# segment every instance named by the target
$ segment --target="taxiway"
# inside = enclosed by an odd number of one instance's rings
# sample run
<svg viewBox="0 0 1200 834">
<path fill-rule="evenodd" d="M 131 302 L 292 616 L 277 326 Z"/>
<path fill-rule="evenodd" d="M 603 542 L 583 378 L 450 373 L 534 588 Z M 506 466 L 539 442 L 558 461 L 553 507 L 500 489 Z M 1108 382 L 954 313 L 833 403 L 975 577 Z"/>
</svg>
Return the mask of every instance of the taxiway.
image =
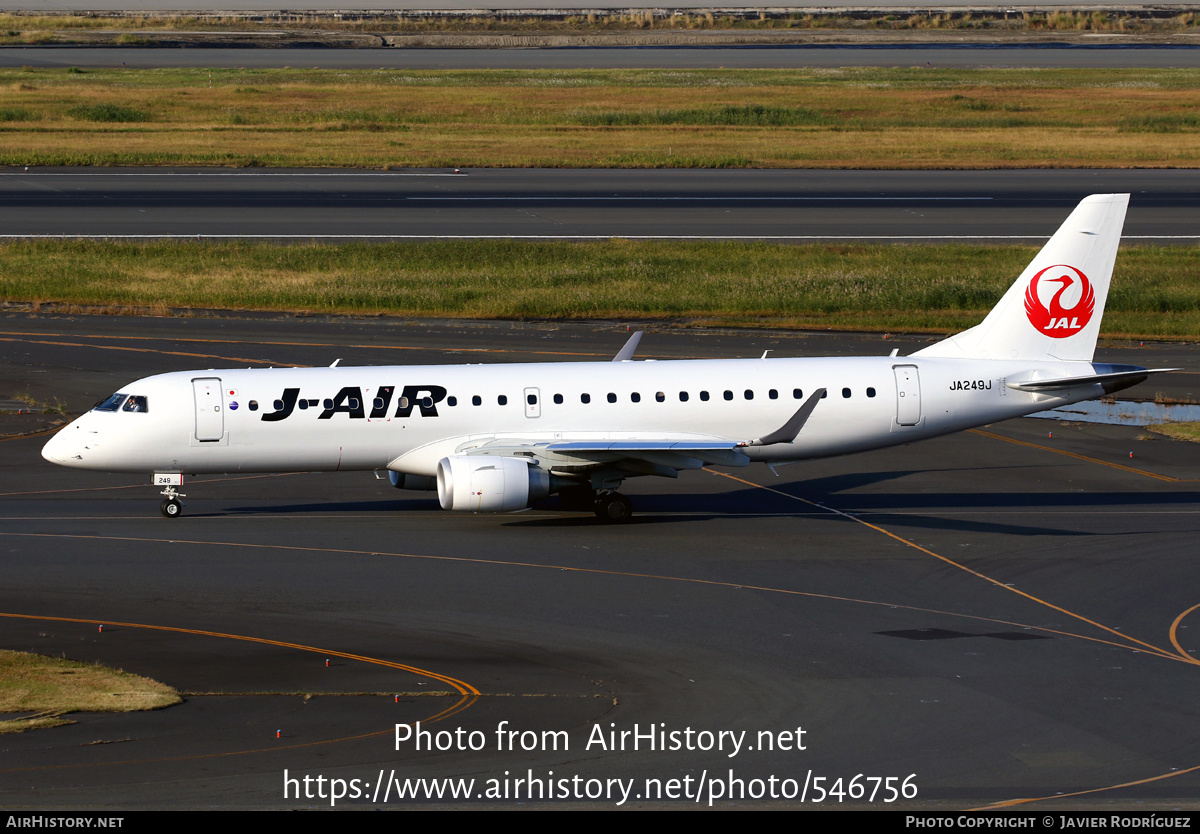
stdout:
<svg viewBox="0 0 1200 834">
<path fill-rule="evenodd" d="M 1 797 L 6 808 L 328 808 L 329 799 L 285 797 L 285 775 L 383 781 L 420 778 L 518 779 L 636 780 L 631 806 L 651 805 L 646 780 L 785 779 L 913 776 L 919 808 L 972 808 L 1029 799 L 1023 808 L 1195 808 L 1200 781 L 1195 680 L 1199 673 L 1193 548 L 1200 519 L 1200 447 L 1129 428 L 1018 420 L 913 446 L 781 468 L 692 473 L 678 481 L 630 480 L 636 522 L 613 527 L 559 508 L 554 498 L 523 514 L 445 514 L 428 493 L 399 492 L 367 473 L 213 477 L 188 481 L 186 516 L 163 520 L 149 479 L 59 469 L 38 457 L 52 414 L 0 416 L 0 541 L 7 569 L 0 590 L 0 646 L 114 665 L 167 682 L 187 694 L 184 704 L 152 713 L 78 715 L 74 726 L 4 737 Z M 624 340 L 626 325 L 482 324 L 280 317 L 134 319 L 7 314 L 0 322 L 0 386 L 77 412 L 137 377 L 168 370 L 277 365 L 607 360 Z M 907 352 L 922 340 L 800 332 L 649 332 L 640 358 Z M 805 750 L 607 750 L 586 744 L 595 731 L 659 727 L 669 731 L 744 731 L 757 742 L 804 728 Z M 1190 345 L 1101 344 L 1100 360 L 1185 368 L 1153 384 L 1180 398 L 1200 394 L 1200 359 Z M 421 752 L 394 742 L 394 724 L 421 720 L 428 729 L 483 733 L 486 749 Z M 500 729 L 564 732 L 568 749 L 498 750 Z M 392 807 L 425 803 L 372 797 L 342 806 Z M 757 807 L 763 800 L 725 798 L 717 806 Z M 611 808 L 607 797 L 558 802 Z M 513 806 L 472 796 L 458 804 Z"/>
</svg>

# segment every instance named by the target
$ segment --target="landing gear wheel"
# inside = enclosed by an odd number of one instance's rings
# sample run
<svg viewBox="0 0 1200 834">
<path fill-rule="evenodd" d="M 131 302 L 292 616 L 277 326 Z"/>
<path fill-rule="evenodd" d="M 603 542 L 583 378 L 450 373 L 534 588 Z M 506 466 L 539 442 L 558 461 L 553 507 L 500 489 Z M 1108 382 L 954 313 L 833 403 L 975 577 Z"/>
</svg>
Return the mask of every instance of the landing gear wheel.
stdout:
<svg viewBox="0 0 1200 834">
<path fill-rule="evenodd" d="M 606 523 L 626 523 L 632 518 L 632 505 L 628 498 L 617 493 L 607 493 L 597 497 L 594 509 L 596 516 Z"/>
<path fill-rule="evenodd" d="M 164 500 L 160 506 L 160 511 L 164 517 L 172 519 L 179 517 L 182 512 L 182 505 L 177 499 L 169 498 Z"/>
<path fill-rule="evenodd" d="M 594 509 L 596 502 L 596 493 L 588 486 L 571 486 L 559 490 L 559 497 L 563 508 L 569 511 L 584 511 Z"/>
</svg>

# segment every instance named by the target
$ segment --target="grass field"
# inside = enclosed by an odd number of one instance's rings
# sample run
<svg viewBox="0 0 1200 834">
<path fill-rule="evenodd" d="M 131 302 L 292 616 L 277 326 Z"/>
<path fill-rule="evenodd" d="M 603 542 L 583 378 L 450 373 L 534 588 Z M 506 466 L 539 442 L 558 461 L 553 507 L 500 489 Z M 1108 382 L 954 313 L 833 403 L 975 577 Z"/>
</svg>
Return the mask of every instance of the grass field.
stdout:
<svg viewBox="0 0 1200 834">
<path fill-rule="evenodd" d="M 0 713 L 29 713 L 22 717 L 0 721 L 0 733 L 21 732 L 25 730 L 73 723 L 62 717 L 72 712 L 125 712 L 160 708 L 180 702 L 180 697 L 172 688 L 149 679 L 100 666 L 18 652 L 0 650 Z"/>
<path fill-rule="evenodd" d="M 915 11 L 903 14 L 848 14 L 831 10 L 812 13 L 745 9 L 739 13 L 687 12 L 676 10 L 595 11 L 561 17 L 552 11 L 495 12 L 489 15 L 466 11 L 433 15 L 417 13 L 369 11 L 341 13 L 292 11 L 245 13 L 221 12 L 160 13 L 117 12 L 108 14 L 34 11 L 0 14 L 0 43 L 68 43 L 80 32 L 122 32 L 139 34 L 180 31 L 241 32 L 267 29 L 275 31 L 343 31 L 377 33 L 478 32 L 509 32 L 522 33 L 667 30 L 830 30 L 892 32 L 932 30 L 941 31 L 1062 32 L 1169 33 L 1193 31 L 1200 19 L 1194 12 L 1171 13 L 1170 9 L 1093 11 L 1063 10 L 1050 13 L 1012 12 L 999 8 L 993 10 Z"/>
<path fill-rule="evenodd" d="M 0 245 L 0 290 L 9 301 L 148 308 L 226 308 L 425 317 L 536 319 L 632 319 L 851 329 L 950 332 L 977 324 L 1037 251 L 1033 247 L 946 245 L 863 246 L 831 245 L 784 246 L 744 243 L 644 242 L 616 241 L 597 243 L 555 243 L 467 241 L 410 244 L 278 245 L 267 243 L 39 241 Z M 1106 335 L 1161 338 L 1200 337 L 1200 248 L 1133 247 L 1121 250 L 1104 321 Z"/>
<path fill-rule="evenodd" d="M 1146 426 L 1150 431 L 1168 436 L 1176 439 L 1196 442 L 1200 442 L 1200 423 L 1190 422 L 1182 423 L 1168 423 Z"/>
<path fill-rule="evenodd" d="M 1200 70 L 953 70 L 915 68 L 820 70 L 356 71 L 286 70 L 0 70 L 0 165 L 225 165 L 412 167 L 461 166 L 942 168 L 1200 166 Z M 0 293 L 5 300 L 121 307 L 208 307 L 479 318 L 626 318 L 944 332 L 971 326 L 991 307 L 1033 254 L 1025 247 L 919 246 L 779 246 L 725 243 L 435 243 L 392 246 L 73 242 L 11 243 L 0 248 Z M 1105 321 L 1106 333 L 1168 338 L 1200 336 L 1200 257 L 1197 249 L 1145 247 L 1122 252 Z"/>
<path fill-rule="evenodd" d="M 350 71 L 274 70 L 0 70 L 0 165 L 231 165 L 409 167 L 797 167 L 864 168 L 1188 167 L 1200 166 L 1200 70 L 950 70 L 919 68 L 816 70 Z"/>
</svg>

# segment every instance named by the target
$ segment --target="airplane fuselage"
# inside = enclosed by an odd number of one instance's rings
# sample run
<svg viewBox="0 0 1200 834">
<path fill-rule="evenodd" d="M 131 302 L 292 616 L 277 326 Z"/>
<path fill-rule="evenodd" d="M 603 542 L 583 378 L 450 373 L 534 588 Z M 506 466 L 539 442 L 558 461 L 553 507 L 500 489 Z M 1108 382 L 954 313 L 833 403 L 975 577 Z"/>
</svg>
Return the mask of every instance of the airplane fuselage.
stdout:
<svg viewBox="0 0 1200 834">
<path fill-rule="evenodd" d="M 1100 384 L 1051 393 L 1014 390 L 1006 384 L 1012 379 L 1067 377 L 1093 373 L 1091 363 L 864 357 L 433 366 L 399 366 L 191 371 L 150 376 L 122 388 L 121 393 L 138 399 L 138 409 L 91 410 L 59 433 L 46 447 L 45 457 L 63 465 L 120 472 L 212 473 L 389 469 L 413 475 L 434 477 L 440 459 L 495 439 L 531 442 L 674 439 L 746 441 L 784 423 L 815 390 L 826 389 L 802 432 L 792 442 L 741 450 L 753 461 L 786 461 L 837 455 L 906 443 L 1102 395 Z"/>
</svg>

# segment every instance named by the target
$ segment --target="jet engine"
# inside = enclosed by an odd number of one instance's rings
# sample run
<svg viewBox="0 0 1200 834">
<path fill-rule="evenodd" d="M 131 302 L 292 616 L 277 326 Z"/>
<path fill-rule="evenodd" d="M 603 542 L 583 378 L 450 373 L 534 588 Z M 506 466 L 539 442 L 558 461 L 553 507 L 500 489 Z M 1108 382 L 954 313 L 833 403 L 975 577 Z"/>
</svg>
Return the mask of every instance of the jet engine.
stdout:
<svg viewBox="0 0 1200 834">
<path fill-rule="evenodd" d="M 545 497 L 557 488 L 557 478 L 552 479 L 549 472 L 519 457 L 480 455 L 455 455 L 441 459 L 437 469 L 437 489 L 441 507 L 446 510 L 476 512 L 503 512 L 526 508 L 533 502 Z"/>
<path fill-rule="evenodd" d="M 408 474 L 390 471 L 388 473 L 391 485 L 397 489 L 418 490 L 431 491 L 437 489 L 435 477 Z"/>
</svg>

